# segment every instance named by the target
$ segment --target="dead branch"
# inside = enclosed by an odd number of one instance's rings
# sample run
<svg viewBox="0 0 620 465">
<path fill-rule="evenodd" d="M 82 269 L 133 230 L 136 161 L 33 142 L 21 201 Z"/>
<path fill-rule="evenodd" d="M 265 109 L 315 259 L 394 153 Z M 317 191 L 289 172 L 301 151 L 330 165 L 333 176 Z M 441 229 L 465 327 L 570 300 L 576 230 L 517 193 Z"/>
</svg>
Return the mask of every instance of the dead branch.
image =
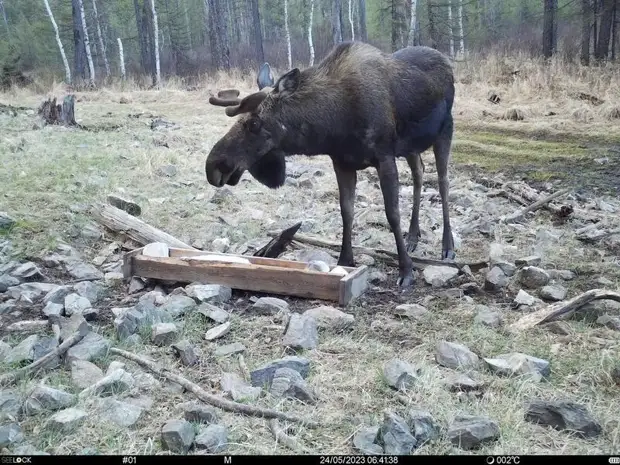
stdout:
<svg viewBox="0 0 620 465">
<path fill-rule="evenodd" d="M 53 350 L 39 359 L 27 366 L 6 374 L 0 376 L 0 385 L 5 385 L 10 384 L 32 373 L 39 368 L 43 366 L 56 357 L 63 355 L 68 350 L 82 339 L 88 331 L 77 332 Z"/>
<path fill-rule="evenodd" d="M 111 348 L 110 353 L 118 355 L 134 362 L 153 373 L 183 386 L 186 390 L 190 391 L 199 399 L 209 404 L 226 411 L 252 416 L 268 418 L 274 418 L 297 423 L 301 423 L 311 428 L 318 427 L 318 423 L 313 421 L 289 414 L 270 409 L 256 407 L 227 400 L 210 394 L 194 383 L 181 376 L 176 374 L 165 368 L 157 366 L 154 362 L 132 353 L 118 348 Z"/>
<path fill-rule="evenodd" d="M 284 230 L 267 244 L 253 254 L 255 257 L 276 258 L 283 253 L 286 248 L 292 241 L 294 236 L 301 226 L 303 222 L 298 222 L 298 223 Z"/>
<path fill-rule="evenodd" d="M 606 299 L 620 302 L 620 293 L 599 289 L 594 289 L 586 292 L 569 300 L 553 304 L 545 308 L 526 315 L 510 326 L 510 330 L 524 330 L 529 329 L 535 326 L 557 320 L 561 317 L 565 319 L 572 313 L 592 301 Z"/>
<path fill-rule="evenodd" d="M 497 191 L 491 192 L 486 195 L 490 198 L 497 197 L 504 197 L 510 200 L 523 206 L 527 206 L 529 204 L 523 198 L 507 190 L 502 189 Z"/>
<path fill-rule="evenodd" d="M 546 197 L 539 200 L 508 217 L 507 216 L 504 220 L 505 223 L 512 223 L 524 217 L 527 213 L 535 211 L 543 207 L 548 204 L 553 200 L 570 192 L 570 189 L 562 189 Z"/>
<path fill-rule="evenodd" d="M 595 228 L 587 228 L 581 228 L 581 231 L 575 231 L 576 238 L 582 241 L 587 242 L 595 242 L 602 239 L 609 237 L 616 234 L 620 234 L 620 227 L 612 229 L 605 231 L 601 231 Z"/>
<path fill-rule="evenodd" d="M 279 427 L 276 419 L 272 419 L 268 421 L 269 428 L 275 440 L 295 452 L 302 453 L 311 454 L 312 452 L 307 448 L 301 444 L 295 439 L 287 434 Z"/>
<path fill-rule="evenodd" d="M 238 363 L 244 379 L 246 380 L 244 381 L 250 381 L 251 377 L 249 370 L 246 364 L 243 355 L 244 354 L 240 354 L 238 358 Z"/>
</svg>

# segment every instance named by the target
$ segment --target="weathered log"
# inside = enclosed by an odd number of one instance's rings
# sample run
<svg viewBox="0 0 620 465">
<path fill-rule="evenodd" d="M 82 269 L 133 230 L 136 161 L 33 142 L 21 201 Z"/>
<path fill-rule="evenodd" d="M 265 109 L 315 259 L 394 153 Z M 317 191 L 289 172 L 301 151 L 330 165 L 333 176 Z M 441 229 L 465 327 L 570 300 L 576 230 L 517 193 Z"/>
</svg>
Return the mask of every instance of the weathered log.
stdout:
<svg viewBox="0 0 620 465">
<path fill-rule="evenodd" d="M 79 126 L 75 120 L 75 96 L 71 94 L 64 97 L 62 104 L 57 104 L 57 100 L 55 97 L 42 102 L 38 110 L 38 114 L 46 124 L 55 125 L 61 125 L 69 127 L 77 127 Z"/>
<path fill-rule="evenodd" d="M 267 244 L 253 254 L 255 256 L 269 258 L 278 258 L 292 241 L 294 236 L 301 226 L 303 222 L 299 222 L 291 227 L 284 230 Z"/>
<path fill-rule="evenodd" d="M 523 218 L 527 213 L 535 211 L 549 204 L 554 199 L 566 194 L 570 192 L 570 189 L 563 189 L 552 194 L 544 198 L 538 200 L 532 204 L 509 216 L 504 219 L 504 222 L 511 223 Z"/>
</svg>

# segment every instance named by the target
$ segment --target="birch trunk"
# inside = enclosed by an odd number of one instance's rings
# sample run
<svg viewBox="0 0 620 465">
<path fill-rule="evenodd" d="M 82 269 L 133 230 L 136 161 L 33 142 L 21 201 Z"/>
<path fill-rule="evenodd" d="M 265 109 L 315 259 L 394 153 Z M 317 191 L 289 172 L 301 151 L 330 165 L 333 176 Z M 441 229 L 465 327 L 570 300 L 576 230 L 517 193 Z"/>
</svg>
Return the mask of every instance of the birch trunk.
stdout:
<svg viewBox="0 0 620 465">
<path fill-rule="evenodd" d="M 117 39 L 119 51 L 120 68 L 121 72 L 121 76 L 122 80 L 126 80 L 126 74 L 124 58 L 123 46 L 120 37 Z"/>
<path fill-rule="evenodd" d="M 351 40 L 354 41 L 355 39 L 354 23 L 353 19 L 352 0 L 348 0 L 348 17 L 350 25 L 351 31 Z"/>
<path fill-rule="evenodd" d="M 95 73 L 94 64 L 90 47 L 89 35 L 88 34 L 83 2 L 82 0 L 78 0 L 79 10 L 80 8 L 80 14 L 84 36 L 84 44 L 86 52 L 87 59 L 89 67 L 89 81 L 91 86 L 95 86 Z"/>
<path fill-rule="evenodd" d="M 416 41 L 415 40 L 416 31 L 417 17 L 417 0 L 411 0 L 410 13 L 410 24 L 409 29 L 408 46 L 414 46 Z"/>
<path fill-rule="evenodd" d="M 285 28 L 287 47 L 288 69 L 292 69 L 292 60 L 291 39 L 289 26 L 288 7 L 288 0 L 284 0 L 284 10 Z"/>
<path fill-rule="evenodd" d="M 463 21 L 463 0 L 459 0 L 458 14 L 459 32 L 459 49 L 458 51 L 460 56 L 463 57 L 465 54 L 464 34 Z"/>
<path fill-rule="evenodd" d="M 154 84 L 158 87 L 161 85 L 161 75 L 160 62 L 159 39 L 159 31 L 158 20 L 155 5 L 155 0 L 151 0 L 151 6 L 153 18 L 154 36 L 154 51 L 155 57 L 156 73 L 155 77 L 156 79 Z"/>
<path fill-rule="evenodd" d="M 454 57 L 455 46 L 454 41 L 453 14 L 452 13 L 452 4 L 451 0 L 448 0 L 447 4 L 448 10 L 448 18 L 449 40 L 449 53 L 451 57 Z"/>
<path fill-rule="evenodd" d="M 308 40 L 310 52 L 310 58 L 309 67 L 314 65 L 315 54 L 313 40 L 312 32 L 313 26 L 313 20 L 314 6 L 315 0 L 310 0 L 310 12 L 308 28 Z"/>
<path fill-rule="evenodd" d="M 96 24 L 97 32 L 99 40 L 99 44 L 103 58 L 106 71 L 106 76 L 110 76 L 111 74 L 104 41 L 102 32 L 97 8 L 96 4 L 96 0 L 92 0 L 93 8 Z"/>
<path fill-rule="evenodd" d="M 7 35 L 10 42 L 11 36 L 8 21 L 6 11 L 5 9 L 3 0 L 0 0 L 0 10 L 2 11 L 3 19 L 7 31 Z"/>
<path fill-rule="evenodd" d="M 184 14 L 187 32 L 189 49 L 190 51 L 193 50 L 193 45 L 191 29 L 190 20 L 189 22 L 188 6 L 186 2 L 184 2 L 183 6 L 184 10 Z"/>
<path fill-rule="evenodd" d="M 58 27 L 50 7 L 48 0 L 43 0 L 49 17 L 55 32 L 56 39 L 61 55 L 65 68 L 67 84 L 71 84 L 71 73 L 70 68 L 65 52 L 64 48 L 61 41 Z"/>
</svg>

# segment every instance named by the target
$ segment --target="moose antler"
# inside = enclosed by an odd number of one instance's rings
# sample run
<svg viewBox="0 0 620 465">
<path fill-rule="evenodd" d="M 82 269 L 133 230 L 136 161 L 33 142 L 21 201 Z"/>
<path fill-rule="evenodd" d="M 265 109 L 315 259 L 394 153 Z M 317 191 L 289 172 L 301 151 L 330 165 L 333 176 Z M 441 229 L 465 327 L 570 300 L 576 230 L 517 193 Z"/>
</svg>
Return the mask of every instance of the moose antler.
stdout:
<svg viewBox="0 0 620 465">
<path fill-rule="evenodd" d="M 218 92 L 218 97 L 212 96 L 209 99 L 209 103 L 213 105 L 226 107 L 225 113 L 229 116 L 236 116 L 241 113 L 249 112 L 256 108 L 273 89 L 272 87 L 265 87 L 260 91 L 249 95 L 242 99 L 238 99 L 239 91 L 235 89 L 225 90 Z"/>
<path fill-rule="evenodd" d="M 218 92 L 217 97 L 213 96 L 209 97 L 209 103 L 216 106 L 221 106 L 228 107 L 236 105 L 239 105 L 241 101 L 238 97 L 240 93 L 238 89 L 227 89 Z"/>
</svg>

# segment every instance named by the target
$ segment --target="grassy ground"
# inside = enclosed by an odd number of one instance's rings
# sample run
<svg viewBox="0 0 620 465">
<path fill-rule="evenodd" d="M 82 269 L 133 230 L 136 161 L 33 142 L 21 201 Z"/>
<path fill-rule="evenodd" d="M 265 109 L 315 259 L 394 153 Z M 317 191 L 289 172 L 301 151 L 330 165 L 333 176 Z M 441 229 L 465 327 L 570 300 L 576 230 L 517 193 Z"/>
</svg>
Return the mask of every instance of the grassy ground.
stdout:
<svg viewBox="0 0 620 465">
<path fill-rule="evenodd" d="M 293 426 L 289 433 L 319 453 L 350 453 L 352 436 L 363 425 L 380 423 L 384 408 L 404 412 L 410 405 L 428 409 L 444 428 L 461 413 L 488 415 L 500 424 L 502 439 L 481 449 L 482 454 L 608 454 L 620 449 L 619 387 L 612 382 L 609 371 L 620 363 L 620 339 L 617 332 L 582 322 L 570 322 L 570 336 L 558 336 L 540 328 L 516 334 L 473 324 L 477 304 L 485 304 L 500 312 L 508 324 L 523 315 L 509 308 L 510 296 L 477 295 L 472 302 L 443 296 L 420 281 L 411 293 L 396 293 L 394 269 L 384 269 L 388 274 L 387 290 L 372 290 L 347 310 L 357 318 L 352 332 L 341 334 L 322 333 L 318 349 L 303 354 L 311 360 L 310 384 L 319 392 L 320 401 L 315 407 L 263 397 L 256 403 L 305 415 L 325 423 L 317 431 Z M 190 243 L 209 245 L 214 238 L 228 237 L 233 245 L 265 243 L 265 231 L 289 226 L 300 219 L 308 222 L 308 233 L 336 241 L 341 236 L 336 182 L 325 156 L 310 160 L 294 156 L 291 162 L 314 164 L 326 174 L 313 179 L 314 189 L 286 186 L 274 192 L 250 180 L 231 189 L 233 195 L 220 205 L 209 201 L 216 191 L 205 181 L 204 160 L 210 148 L 232 122 L 221 109 L 208 106 L 208 90 L 231 85 L 223 79 L 195 92 L 167 88 L 159 92 L 115 89 L 77 94 L 77 118 L 88 130 L 34 127 L 36 118 L 24 111 L 15 116 L 0 113 L 0 163 L 1 208 L 19 221 L 8 235 L 22 257 L 42 255 L 63 239 L 78 245 L 89 258 L 108 242 L 89 240 L 81 231 L 91 221 L 85 209 L 114 191 L 130 197 L 142 205 L 142 219 Z M 501 214 L 510 214 L 518 207 L 505 199 L 490 200 L 470 182 L 484 176 L 522 177 L 539 185 L 550 182 L 573 187 L 589 195 L 617 194 L 620 134 L 608 107 L 596 107 L 568 99 L 570 88 L 538 100 L 534 84 L 542 78 L 533 66 L 521 68 L 529 82 L 529 100 L 524 97 L 525 84 L 487 78 L 486 86 L 470 83 L 484 77 L 466 69 L 461 71 L 452 174 L 452 191 L 472 199 L 469 210 L 451 206 L 456 236 L 474 219 L 494 208 Z M 462 236 L 457 256 L 462 259 L 486 259 L 492 241 L 505 247 L 508 259 L 539 252 L 545 268 L 574 269 L 579 278 L 566 283 L 570 297 L 595 286 L 594 279 L 604 275 L 620 288 L 620 272 L 603 246 L 587 247 L 573 239 L 571 225 L 553 226 L 544 211 L 522 229 L 497 228 L 492 238 L 475 235 Z M 191 399 L 191 394 L 172 393 L 162 387 L 143 391 L 155 401 L 148 413 L 133 429 L 113 428 L 92 417 L 74 434 L 66 435 L 43 429 L 43 419 L 35 416 L 21 423 L 26 435 L 37 447 L 55 453 L 78 453 L 86 448 L 105 453 L 155 453 L 160 451 L 159 432 L 164 420 L 180 417 L 177 404 Z M 483 370 L 473 375 L 487 384 L 481 398 L 464 398 L 448 391 L 441 383 L 448 371 L 434 362 L 435 345 L 440 340 L 458 341 L 484 357 L 515 351 L 551 360 L 552 372 L 549 382 L 499 378 Z M 248 293 L 236 292 L 231 302 L 233 329 L 219 344 L 240 341 L 247 347 L 245 359 L 251 369 L 284 354 L 278 343 L 283 328 L 270 318 L 252 315 Z M 524 404 L 532 398 L 568 399 L 584 403 L 605 429 L 598 439 L 585 440 L 524 422 Z M 393 249 L 393 239 L 387 227 L 374 172 L 361 174 L 359 192 L 365 196 L 366 206 L 356 206 L 355 243 Z M 179 372 L 217 394 L 222 371 L 240 371 L 234 358 L 216 359 L 202 335 L 211 325 L 198 315 L 190 315 L 185 322 L 184 334 L 201 352 L 202 364 L 197 368 L 178 367 Z M 291 453 L 273 440 L 263 420 L 222 413 L 222 422 L 230 428 L 230 453 Z M 437 257 L 440 251 L 440 208 L 430 193 L 436 182 L 431 155 L 427 152 L 422 224 L 425 234 L 416 254 Z M 401 399 L 382 380 L 382 365 L 395 356 L 422 368 L 422 379 Z M 503 96 L 502 108 L 525 107 L 526 120 L 519 122 L 481 115 L 483 110 L 504 114 L 485 99 L 490 88 L 497 88 Z M 392 309 L 401 302 L 420 302 L 427 306 L 433 317 L 416 322 L 393 317 Z M 44 96 L 21 92 L 0 96 L 0 102 L 36 107 Z M 169 350 L 147 346 L 132 348 L 169 366 L 178 365 Z M 46 381 L 74 392 L 68 371 L 55 370 Z M 444 439 L 420 449 L 419 453 L 461 453 Z M 620 92 L 610 79 L 591 90 L 611 102 Z M 407 186 L 401 200 L 403 225 L 408 225 L 412 190 Z M 541 243 L 535 234 L 542 229 L 563 234 L 561 241 Z M 177 128 L 154 131 L 149 126 L 155 116 L 178 124 Z M 295 312 L 320 303 L 288 298 Z M 96 328 L 114 340 L 109 314 Z M 179 171 L 172 178 L 160 175 L 159 168 L 173 163 Z M 411 186 L 411 175 L 403 162 L 399 165 L 403 185 Z M 582 124 L 575 112 L 586 107 L 591 118 Z M 105 305 L 112 307 L 125 296 L 123 289 Z M 96 362 L 104 371 L 111 358 Z M 25 392 L 32 380 L 26 380 L 18 388 Z M 552 118 L 543 115 L 550 108 L 558 114 Z M 604 165 L 594 161 L 607 156 Z"/>
</svg>

